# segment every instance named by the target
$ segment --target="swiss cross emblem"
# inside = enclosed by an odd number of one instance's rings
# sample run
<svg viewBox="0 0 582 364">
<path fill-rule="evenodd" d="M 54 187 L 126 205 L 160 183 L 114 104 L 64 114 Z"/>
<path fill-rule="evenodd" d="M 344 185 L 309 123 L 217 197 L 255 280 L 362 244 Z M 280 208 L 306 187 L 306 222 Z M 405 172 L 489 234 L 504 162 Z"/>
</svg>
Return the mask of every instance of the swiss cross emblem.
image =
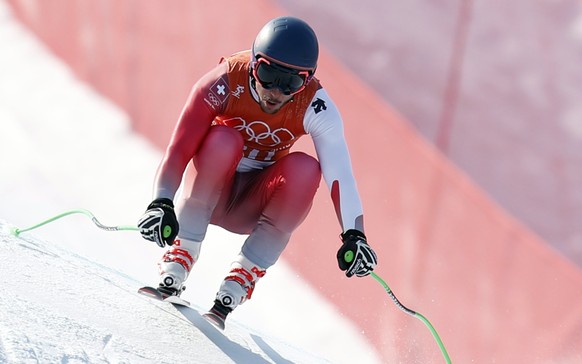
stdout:
<svg viewBox="0 0 582 364">
<path fill-rule="evenodd" d="M 213 105 L 217 106 L 223 103 L 227 100 L 228 95 L 230 91 L 226 78 L 222 77 L 215 81 L 215 82 L 212 86 L 209 91 L 208 99 L 210 100 Z"/>
</svg>

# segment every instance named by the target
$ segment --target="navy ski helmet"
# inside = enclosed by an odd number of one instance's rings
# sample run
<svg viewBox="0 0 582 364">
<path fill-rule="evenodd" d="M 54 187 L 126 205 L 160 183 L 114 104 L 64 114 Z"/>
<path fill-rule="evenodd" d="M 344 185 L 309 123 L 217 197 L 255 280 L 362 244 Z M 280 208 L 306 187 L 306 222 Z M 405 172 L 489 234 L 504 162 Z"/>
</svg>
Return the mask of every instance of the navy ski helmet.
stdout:
<svg viewBox="0 0 582 364">
<path fill-rule="evenodd" d="M 307 23 L 300 19 L 288 16 L 282 16 L 274 19 L 268 22 L 261 30 L 258 34 L 253 44 L 252 51 L 252 62 L 253 68 L 256 63 L 257 59 L 263 57 L 270 61 L 290 69 L 309 72 L 310 79 L 316 71 L 319 52 L 318 41 L 314 31 Z"/>
</svg>

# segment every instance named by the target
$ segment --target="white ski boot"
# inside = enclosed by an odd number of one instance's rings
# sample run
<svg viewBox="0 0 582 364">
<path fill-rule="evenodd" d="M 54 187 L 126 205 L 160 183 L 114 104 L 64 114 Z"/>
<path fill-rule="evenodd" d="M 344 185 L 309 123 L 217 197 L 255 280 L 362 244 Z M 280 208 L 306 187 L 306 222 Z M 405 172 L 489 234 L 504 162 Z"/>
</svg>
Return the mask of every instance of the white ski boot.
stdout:
<svg viewBox="0 0 582 364">
<path fill-rule="evenodd" d="M 220 329 L 224 329 L 227 315 L 235 309 L 239 305 L 250 299 L 254 290 L 257 281 L 266 274 L 266 271 L 253 263 L 249 260 L 241 253 L 236 260 L 232 263 L 229 275 L 224 279 L 216 296 L 213 307 L 203 316 Z"/>
<path fill-rule="evenodd" d="M 179 296 L 185 289 L 184 284 L 192 267 L 198 259 L 200 252 L 201 243 L 184 239 L 177 239 L 168 251 L 164 255 L 159 263 L 160 279 L 158 290 L 165 298 L 169 296 Z"/>
</svg>

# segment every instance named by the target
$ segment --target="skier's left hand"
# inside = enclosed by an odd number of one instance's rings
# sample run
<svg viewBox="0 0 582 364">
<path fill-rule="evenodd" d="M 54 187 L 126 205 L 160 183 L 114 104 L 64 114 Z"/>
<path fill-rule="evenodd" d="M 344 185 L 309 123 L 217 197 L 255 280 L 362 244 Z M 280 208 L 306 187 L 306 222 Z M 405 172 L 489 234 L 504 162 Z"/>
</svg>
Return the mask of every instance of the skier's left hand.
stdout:
<svg viewBox="0 0 582 364">
<path fill-rule="evenodd" d="M 355 229 L 350 229 L 340 235 L 343 244 L 338 251 L 337 256 L 339 267 L 342 270 L 346 272 L 346 276 L 350 277 L 354 275 L 361 277 L 368 275 L 374 269 L 377 264 L 377 257 L 374 251 L 367 243 L 364 233 Z"/>
</svg>

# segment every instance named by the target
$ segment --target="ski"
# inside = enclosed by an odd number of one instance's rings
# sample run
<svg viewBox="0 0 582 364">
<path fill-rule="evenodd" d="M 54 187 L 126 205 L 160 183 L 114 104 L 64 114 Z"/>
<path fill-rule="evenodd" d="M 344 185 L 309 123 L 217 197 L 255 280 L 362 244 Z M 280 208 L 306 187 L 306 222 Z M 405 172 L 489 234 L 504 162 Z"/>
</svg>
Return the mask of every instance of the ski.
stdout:
<svg viewBox="0 0 582 364">
<path fill-rule="evenodd" d="M 153 299 L 174 304 L 176 305 L 189 307 L 191 303 L 183 299 L 178 296 L 173 295 L 169 296 L 166 296 L 156 288 L 148 286 L 145 286 L 138 289 L 138 293 Z"/>
<path fill-rule="evenodd" d="M 225 330 L 225 322 L 227 315 L 233 310 L 222 305 L 218 300 L 216 300 L 212 308 L 206 313 L 202 315 L 206 320 L 221 330 Z"/>
<path fill-rule="evenodd" d="M 204 318 L 213 325 L 221 330 L 225 330 L 225 318 L 221 317 L 220 315 L 216 313 L 211 310 L 204 314 L 203 315 Z"/>
</svg>

